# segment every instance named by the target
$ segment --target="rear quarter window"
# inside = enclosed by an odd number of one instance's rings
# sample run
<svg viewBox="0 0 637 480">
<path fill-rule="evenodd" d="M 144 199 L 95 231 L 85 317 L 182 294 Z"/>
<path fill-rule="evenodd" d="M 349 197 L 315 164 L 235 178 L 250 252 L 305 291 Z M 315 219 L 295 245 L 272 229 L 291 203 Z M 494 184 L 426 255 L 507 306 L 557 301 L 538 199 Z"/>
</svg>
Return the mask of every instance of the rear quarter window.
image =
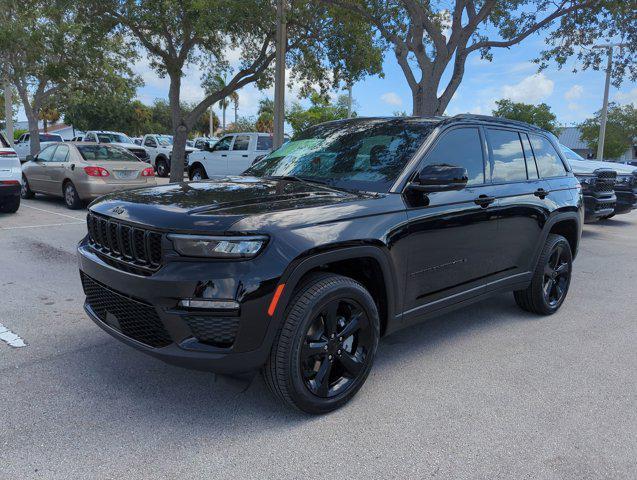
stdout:
<svg viewBox="0 0 637 480">
<path fill-rule="evenodd" d="M 567 171 L 557 151 L 549 140 L 542 136 L 534 134 L 530 134 L 529 136 L 531 144 L 536 161 L 540 177 L 546 178 L 564 176 Z"/>
</svg>

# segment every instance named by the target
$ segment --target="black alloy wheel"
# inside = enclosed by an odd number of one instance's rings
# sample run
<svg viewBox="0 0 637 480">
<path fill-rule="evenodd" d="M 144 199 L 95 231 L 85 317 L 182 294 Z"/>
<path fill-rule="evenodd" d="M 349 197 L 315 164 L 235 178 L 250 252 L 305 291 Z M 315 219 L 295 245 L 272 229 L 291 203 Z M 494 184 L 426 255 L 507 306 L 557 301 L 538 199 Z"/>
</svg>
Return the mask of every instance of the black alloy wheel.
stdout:
<svg viewBox="0 0 637 480">
<path fill-rule="evenodd" d="M 168 176 L 169 172 L 169 168 L 166 160 L 162 158 L 157 160 L 156 165 L 157 176 L 164 178 Z"/>
<path fill-rule="evenodd" d="M 368 355 L 374 344 L 374 340 L 370 323 L 364 310 L 354 299 L 334 299 L 314 318 L 305 334 L 305 338 L 300 350 L 301 370 L 304 383 L 310 392 L 319 397 L 326 398 L 335 396 L 349 388 L 363 369 Z"/>
<path fill-rule="evenodd" d="M 570 279 L 571 262 L 570 255 L 566 256 L 566 251 L 564 245 L 558 243 L 553 250 L 551 255 L 544 269 L 543 290 L 544 298 L 549 306 L 554 307 L 558 305 L 563 301 Z"/>
<path fill-rule="evenodd" d="M 325 272 L 310 275 L 294 292 L 282 315 L 282 324 L 273 343 L 270 355 L 263 370 L 264 379 L 271 391 L 285 403 L 304 412 L 315 414 L 327 413 L 340 407 L 349 401 L 363 385 L 371 369 L 380 334 L 380 321 L 376 304 L 364 286 L 352 278 Z"/>
<path fill-rule="evenodd" d="M 569 243 L 564 237 L 554 234 L 550 234 L 547 239 L 539 258 L 530 284 L 525 290 L 514 291 L 514 297 L 519 307 L 530 312 L 545 315 L 554 314 L 561 306 L 565 299 L 569 289 L 572 271 L 572 251 Z"/>
</svg>

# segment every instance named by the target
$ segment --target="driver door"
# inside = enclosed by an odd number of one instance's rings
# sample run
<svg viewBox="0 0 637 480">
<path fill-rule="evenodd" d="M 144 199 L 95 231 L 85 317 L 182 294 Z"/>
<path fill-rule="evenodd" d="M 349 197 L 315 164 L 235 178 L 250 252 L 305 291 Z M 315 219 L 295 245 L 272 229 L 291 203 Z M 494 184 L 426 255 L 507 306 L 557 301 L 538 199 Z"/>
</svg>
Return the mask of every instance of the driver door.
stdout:
<svg viewBox="0 0 637 480">
<path fill-rule="evenodd" d="M 234 135 L 227 135 L 220 139 L 213 147 L 211 152 L 206 152 L 203 160 L 204 167 L 208 176 L 215 175 L 228 175 L 228 161 L 230 157 L 232 145 L 234 139 Z"/>
<path fill-rule="evenodd" d="M 480 295 L 493 272 L 494 238 L 497 232 L 496 202 L 494 198 L 491 185 L 485 180 L 485 143 L 479 127 L 465 126 L 444 131 L 422 161 L 417 171 L 428 165 L 450 165 L 467 168 L 468 184 L 460 190 L 425 193 L 406 188 L 404 195 L 408 208 L 407 249 L 410 259 L 407 273 L 403 322 L 414 323 L 420 316 L 458 301 L 459 296 L 470 297 Z"/>
<path fill-rule="evenodd" d="M 25 169 L 25 175 L 31 189 L 36 192 L 48 193 L 48 173 L 47 164 L 53 156 L 57 145 L 49 145 L 42 150 L 34 159 L 32 162 L 28 163 Z"/>
</svg>

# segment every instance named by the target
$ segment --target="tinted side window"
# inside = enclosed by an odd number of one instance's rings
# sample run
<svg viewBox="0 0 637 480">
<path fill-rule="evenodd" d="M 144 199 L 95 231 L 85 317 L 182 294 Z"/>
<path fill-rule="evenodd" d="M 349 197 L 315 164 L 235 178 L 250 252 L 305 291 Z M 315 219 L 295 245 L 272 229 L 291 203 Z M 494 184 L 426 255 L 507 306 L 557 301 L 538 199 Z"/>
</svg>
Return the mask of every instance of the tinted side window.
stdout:
<svg viewBox="0 0 637 480">
<path fill-rule="evenodd" d="M 156 147 L 156 143 L 152 137 L 147 137 L 145 141 L 144 140 L 144 145 L 150 147 Z"/>
<path fill-rule="evenodd" d="M 273 140 L 271 136 L 265 136 L 261 135 L 257 137 L 257 145 L 256 150 L 262 151 L 271 150 L 273 144 Z"/>
<path fill-rule="evenodd" d="M 52 157 L 51 161 L 56 162 L 65 162 L 67 159 L 69 151 L 69 147 L 64 145 L 59 145 L 55 151 L 55 152 Z"/>
<path fill-rule="evenodd" d="M 530 139 L 540 176 L 544 178 L 561 176 L 565 175 L 566 170 L 557 152 L 551 143 L 544 137 L 537 135 L 531 134 Z"/>
<path fill-rule="evenodd" d="M 478 128 L 458 128 L 444 134 L 427 156 L 425 165 L 445 164 L 459 166 L 466 168 L 468 172 L 468 185 L 484 183 L 484 170 L 483 151 Z"/>
<path fill-rule="evenodd" d="M 227 136 L 225 137 L 224 137 L 214 146 L 213 151 L 226 151 L 230 149 L 230 146 L 232 142 L 233 136 Z"/>
<path fill-rule="evenodd" d="M 527 133 L 521 133 L 520 136 L 521 136 L 526 162 L 528 178 L 531 179 L 538 179 L 539 177 L 536 166 L 533 153 L 528 137 Z"/>
<path fill-rule="evenodd" d="M 246 135 L 237 135 L 234 142 L 232 150 L 238 150 L 243 151 L 248 150 L 250 141 L 250 136 Z"/>
<path fill-rule="evenodd" d="M 48 146 L 41 151 L 37 156 L 38 160 L 43 161 L 51 161 L 51 159 L 53 155 L 56 148 L 56 145 L 50 145 L 52 146 Z"/>
<path fill-rule="evenodd" d="M 519 135 L 517 132 L 497 129 L 487 129 L 490 158 L 491 178 L 493 182 L 527 181 L 527 176 L 525 160 Z"/>
</svg>

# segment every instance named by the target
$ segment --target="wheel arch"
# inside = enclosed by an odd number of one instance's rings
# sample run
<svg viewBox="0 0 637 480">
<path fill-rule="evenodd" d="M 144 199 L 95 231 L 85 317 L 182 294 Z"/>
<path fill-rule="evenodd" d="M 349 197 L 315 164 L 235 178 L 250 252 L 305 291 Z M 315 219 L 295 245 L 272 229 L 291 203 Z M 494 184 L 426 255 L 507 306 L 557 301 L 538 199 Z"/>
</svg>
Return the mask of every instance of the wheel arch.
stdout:
<svg viewBox="0 0 637 480">
<path fill-rule="evenodd" d="M 381 335 L 385 334 L 393 321 L 398 308 L 396 304 L 397 298 L 396 294 L 397 288 L 396 276 L 387 252 L 382 247 L 368 246 L 361 246 L 339 247 L 296 260 L 286 269 L 278 284 L 286 284 L 276 309 L 277 320 L 282 320 L 282 316 L 296 289 L 301 286 L 310 275 L 316 272 L 329 272 L 349 277 L 361 283 L 370 293 L 376 302 L 381 323 Z"/>
</svg>

